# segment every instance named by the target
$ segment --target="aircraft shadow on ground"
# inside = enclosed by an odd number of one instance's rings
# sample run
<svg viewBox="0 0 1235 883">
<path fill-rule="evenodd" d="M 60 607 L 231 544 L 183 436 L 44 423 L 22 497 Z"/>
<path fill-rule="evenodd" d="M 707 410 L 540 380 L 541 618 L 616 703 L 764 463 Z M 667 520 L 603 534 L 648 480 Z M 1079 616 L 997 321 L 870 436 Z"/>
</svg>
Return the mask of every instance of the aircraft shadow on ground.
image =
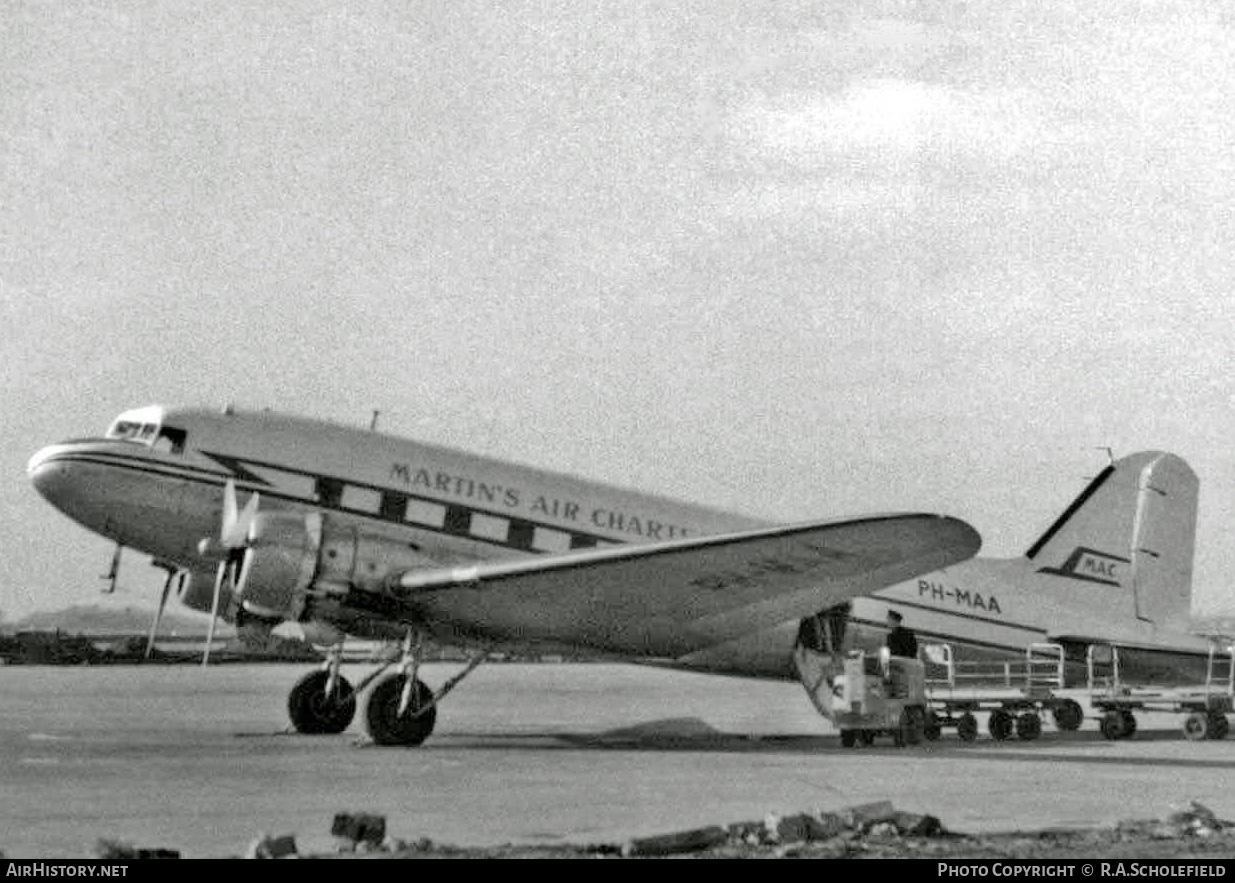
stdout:
<svg viewBox="0 0 1235 883">
<path fill-rule="evenodd" d="M 1108 740 L 1097 731 L 1047 732 L 1037 739 L 997 741 L 985 736 L 968 743 L 945 731 L 941 738 L 914 746 L 894 747 L 889 736 L 881 736 L 870 746 L 843 748 L 836 734 L 743 734 L 717 730 L 695 717 L 651 722 L 599 733 L 527 732 L 515 734 L 439 734 L 417 750 L 491 749 L 541 751 L 553 750 L 588 751 L 802 754 L 833 754 L 846 758 L 878 757 L 951 758 L 963 757 L 972 760 L 1135 765 L 1230 769 L 1235 762 L 1227 751 L 1220 757 L 1138 757 L 1119 750 L 1129 743 L 1186 742 L 1180 730 L 1142 730 L 1129 740 Z M 1060 754 L 1058 748 L 1082 749 L 1082 753 Z M 1221 748 L 1217 741 L 1210 747 Z"/>
</svg>

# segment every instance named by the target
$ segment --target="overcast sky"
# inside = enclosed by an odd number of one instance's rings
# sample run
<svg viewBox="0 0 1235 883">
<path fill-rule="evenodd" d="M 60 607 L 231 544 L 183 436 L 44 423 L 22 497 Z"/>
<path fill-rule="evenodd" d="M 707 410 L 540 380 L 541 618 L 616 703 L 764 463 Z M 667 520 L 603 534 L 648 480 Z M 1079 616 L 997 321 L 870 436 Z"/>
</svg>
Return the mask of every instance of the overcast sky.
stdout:
<svg viewBox="0 0 1235 883">
<path fill-rule="evenodd" d="M 120 410 L 151 403 L 272 407 L 366 426 L 375 408 L 385 430 L 779 520 L 923 509 L 961 516 L 984 534 L 984 556 L 1020 555 L 1114 453 L 1167 449 L 1187 458 L 1202 480 L 1195 587 L 1197 606 L 1235 612 L 1233 353 L 1235 349 L 1235 20 L 1216 3 L 1130 0 L 809 3 L 786 0 L 311 2 L 148 0 L 11 3 L 0 17 L 0 312 L 3 321 L 0 609 L 6 617 L 96 600 L 111 548 L 39 499 L 24 475 L 28 456 L 51 441 L 100 433 Z M 153 606 L 161 575 L 132 555 L 111 605 Z"/>
</svg>

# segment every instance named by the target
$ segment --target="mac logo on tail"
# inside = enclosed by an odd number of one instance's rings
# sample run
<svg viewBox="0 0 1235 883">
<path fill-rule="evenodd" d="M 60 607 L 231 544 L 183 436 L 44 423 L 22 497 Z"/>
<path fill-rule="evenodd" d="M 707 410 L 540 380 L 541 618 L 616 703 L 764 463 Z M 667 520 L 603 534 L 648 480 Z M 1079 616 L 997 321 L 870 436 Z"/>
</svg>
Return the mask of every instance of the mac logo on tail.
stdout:
<svg viewBox="0 0 1235 883">
<path fill-rule="evenodd" d="M 1082 580 L 1116 586 L 1122 585 L 1124 580 L 1124 571 L 1130 563 L 1129 559 L 1115 556 L 1083 547 L 1078 547 L 1059 568 L 1048 567 L 1040 568 L 1038 572 L 1052 574 Z"/>
</svg>

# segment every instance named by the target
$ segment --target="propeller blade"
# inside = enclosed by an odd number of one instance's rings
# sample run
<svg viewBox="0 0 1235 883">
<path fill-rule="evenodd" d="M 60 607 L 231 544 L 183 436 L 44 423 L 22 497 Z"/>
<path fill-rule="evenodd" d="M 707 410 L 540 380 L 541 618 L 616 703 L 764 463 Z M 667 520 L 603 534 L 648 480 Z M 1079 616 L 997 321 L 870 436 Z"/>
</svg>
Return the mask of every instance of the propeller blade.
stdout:
<svg viewBox="0 0 1235 883">
<path fill-rule="evenodd" d="M 242 511 L 239 509 L 234 481 L 229 478 L 224 487 L 223 516 L 221 535 L 221 543 L 225 548 L 234 549 L 244 546 L 252 538 L 259 501 L 259 493 L 252 492 Z"/>
<path fill-rule="evenodd" d="M 222 584 L 226 576 L 227 571 L 230 565 L 230 560 L 224 560 L 219 566 L 216 575 L 213 592 L 211 615 L 208 627 L 207 638 L 202 660 L 202 667 L 207 666 L 214 637 L 217 620 Z"/>
<path fill-rule="evenodd" d="M 145 650 L 144 658 L 149 659 L 153 653 L 155 640 L 159 626 L 171 588 L 172 582 L 178 572 L 169 569 L 167 577 L 162 589 L 160 600 L 153 619 Z"/>
<path fill-rule="evenodd" d="M 238 507 L 235 484 L 231 478 L 225 482 L 224 490 L 221 535 L 221 542 L 226 547 L 231 547 L 237 544 L 243 537 L 236 538 L 238 542 L 231 542 L 234 536 L 236 523 L 238 519 Z"/>
</svg>

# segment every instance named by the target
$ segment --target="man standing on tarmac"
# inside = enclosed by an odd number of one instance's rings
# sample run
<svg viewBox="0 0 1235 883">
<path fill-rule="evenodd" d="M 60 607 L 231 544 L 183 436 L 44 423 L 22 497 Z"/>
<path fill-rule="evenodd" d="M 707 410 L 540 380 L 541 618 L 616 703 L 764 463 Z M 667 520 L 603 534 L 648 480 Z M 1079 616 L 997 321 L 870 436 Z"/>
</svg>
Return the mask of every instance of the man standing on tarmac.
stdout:
<svg viewBox="0 0 1235 883">
<path fill-rule="evenodd" d="M 903 616 L 895 610 L 889 610 L 887 616 L 887 622 L 890 629 L 886 643 L 887 648 L 893 656 L 917 659 L 918 647 L 916 636 L 912 630 L 902 625 Z"/>
</svg>

